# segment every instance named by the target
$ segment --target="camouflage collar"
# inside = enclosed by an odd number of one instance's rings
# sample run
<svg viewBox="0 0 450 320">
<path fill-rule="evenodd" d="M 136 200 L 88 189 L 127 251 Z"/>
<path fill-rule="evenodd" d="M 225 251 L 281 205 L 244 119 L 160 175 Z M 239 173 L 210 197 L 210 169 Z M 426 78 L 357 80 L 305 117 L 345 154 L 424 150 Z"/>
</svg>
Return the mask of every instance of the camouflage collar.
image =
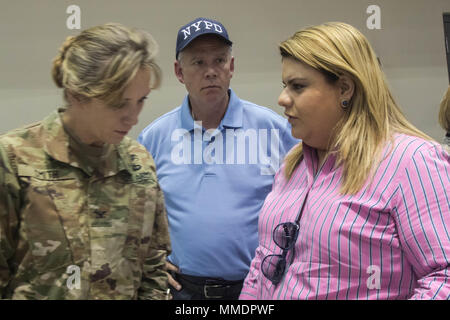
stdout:
<svg viewBox="0 0 450 320">
<path fill-rule="evenodd" d="M 69 137 L 63 126 L 60 114 L 67 110 L 64 108 L 60 108 L 53 112 L 42 121 L 44 145 L 44 149 L 47 154 L 54 159 L 61 162 L 66 163 L 72 166 L 77 167 L 89 174 L 91 174 L 90 170 L 83 168 L 79 162 L 69 151 Z M 116 147 L 118 155 L 117 171 L 107 175 L 113 175 L 122 170 L 132 171 L 126 164 L 126 154 L 123 149 L 124 140 Z"/>
<path fill-rule="evenodd" d="M 53 158 L 58 161 L 71 164 L 69 157 L 69 138 L 63 127 L 61 119 L 59 113 L 64 111 L 64 109 L 59 109 L 53 112 L 47 117 L 42 121 L 43 132 L 44 148 L 45 152 Z"/>
</svg>

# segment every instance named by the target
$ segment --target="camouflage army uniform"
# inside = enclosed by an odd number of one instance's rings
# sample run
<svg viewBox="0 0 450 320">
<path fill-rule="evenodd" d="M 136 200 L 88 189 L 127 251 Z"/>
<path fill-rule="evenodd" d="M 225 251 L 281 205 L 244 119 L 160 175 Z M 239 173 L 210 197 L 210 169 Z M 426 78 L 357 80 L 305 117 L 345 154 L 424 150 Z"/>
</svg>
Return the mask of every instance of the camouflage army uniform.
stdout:
<svg viewBox="0 0 450 320">
<path fill-rule="evenodd" d="M 127 137 L 118 145 L 112 148 L 111 156 L 102 168 L 103 174 L 83 164 L 83 160 L 75 156 L 69 147 L 69 137 L 65 131 L 57 111 L 41 122 L 0 136 L 0 298 L 7 299 L 164 299 L 167 288 L 167 274 L 163 269 L 166 257 L 170 249 L 167 219 L 164 207 L 163 195 L 156 180 L 154 162 L 143 147 Z"/>
</svg>

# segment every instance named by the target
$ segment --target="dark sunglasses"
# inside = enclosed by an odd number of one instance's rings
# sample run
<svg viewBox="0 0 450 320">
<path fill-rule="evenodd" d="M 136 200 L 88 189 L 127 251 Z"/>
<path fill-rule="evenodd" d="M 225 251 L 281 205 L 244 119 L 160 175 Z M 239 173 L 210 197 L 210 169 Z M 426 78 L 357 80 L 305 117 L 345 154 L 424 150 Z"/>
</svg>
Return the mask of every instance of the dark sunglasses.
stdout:
<svg viewBox="0 0 450 320">
<path fill-rule="evenodd" d="M 293 248 L 298 236 L 299 230 L 299 224 L 295 222 L 284 222 L 276 226 L 273 232 L 273 239 L 276 245 L 282 249 L 282 254 L 276 254 L 268 255 L 262 260 L 261 269 L 264 276 L 268 279 L 275 285 L 279 283 L 283 277 L 286 269 L 286 257 L 289 250 Z"/>
</svg>

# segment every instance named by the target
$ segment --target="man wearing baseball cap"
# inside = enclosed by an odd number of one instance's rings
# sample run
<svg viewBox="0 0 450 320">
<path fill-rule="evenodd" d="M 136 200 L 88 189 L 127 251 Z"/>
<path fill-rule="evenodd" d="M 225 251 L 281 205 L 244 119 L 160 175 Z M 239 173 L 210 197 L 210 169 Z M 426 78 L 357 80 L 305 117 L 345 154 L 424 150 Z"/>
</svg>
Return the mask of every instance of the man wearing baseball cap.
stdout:
<svg viewBox="0 0 450 320">
<path fill-rule="evenodd" d="M 172 253 L 168 258 L 167 267 L 173 276 L 169 278 L 174 299 L 198 300 L 205 299 L 237 299 L 258 243 L 258 214 L 266 196 L 271 190 L 274 175 L 286 154 L 298 141 L 292 137 L 289 122 L 270 109 L 240 99 L 230 87 L 230 82 L 234 72 L 234 58 L 232 54 L 232 42 L 224 25 L 218 21 L 206 18 L 198 18 L 179 28 L 176 45 L 175 75 L 186 88 L 188 93 L 180 106 L 157 119 L 143 130 L 138 139 L 152 155 L 155 161 L 159 183 L 164 193 L 172 245 Z"/>
</svg>

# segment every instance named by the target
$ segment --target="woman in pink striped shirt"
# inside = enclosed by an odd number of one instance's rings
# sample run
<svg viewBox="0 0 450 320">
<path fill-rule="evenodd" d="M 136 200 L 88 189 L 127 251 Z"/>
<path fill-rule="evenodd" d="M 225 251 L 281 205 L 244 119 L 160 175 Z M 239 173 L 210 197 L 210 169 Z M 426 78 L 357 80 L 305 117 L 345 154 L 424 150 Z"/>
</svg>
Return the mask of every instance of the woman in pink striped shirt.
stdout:
<svg viewBox="0 0 450 320">
<path fill-rule="evenodd" d="M 449 201 L 450 179 L 450 157 L 442 147 L 407 121 L 390 93 L 376 56 L 366 38 L 352 26 L 342 23 L 328 23 L 299 31 L 281 44 L 283 90 L 278 100 L 292 126 L 292 135 L 303 142 L 292 149 L 276 176 L 272 191 L 266 199 L 259 216 L 259 244 L 241 293 L 240 299 L 450 299 L 449 265 L 450 255 L 450 206 Z"/>
</svg>

